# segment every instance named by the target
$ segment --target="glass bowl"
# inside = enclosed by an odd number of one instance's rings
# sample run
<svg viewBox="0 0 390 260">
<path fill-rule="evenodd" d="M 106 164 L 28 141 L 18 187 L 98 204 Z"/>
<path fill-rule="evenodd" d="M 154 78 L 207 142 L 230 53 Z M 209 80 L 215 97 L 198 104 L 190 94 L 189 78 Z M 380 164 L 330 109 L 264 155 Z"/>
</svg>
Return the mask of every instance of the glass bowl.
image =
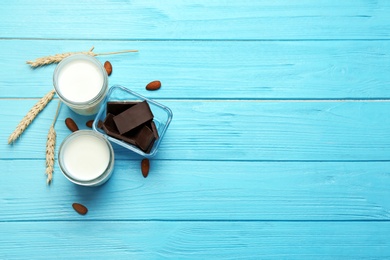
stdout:
<svg viewBox="0 0 390 260">
<path fill-rule="evenodd" d="M 92 126 L 94 130 L 100 133 L 105 136 L 108 140 L 145 157 L 150 158 L 154 156 L 157 152 L 160 144 L 171 121 L 173 115 L 171 110 L 167 107 L 157 102 L 147 98 L 122 86 L 118 85 L 113 85 L 109 90 L 106 96 L 100 109 L 95 118 Z M 156 126 L 158 133 L 159 137 L 154 143 L 149 153 L 146 153 L 136 146 L 113 137 L 106 134 L 105 131 L 98 127 L 99 121 L 104 121 L 107 111 L 106 103 L 112 101 L 139 101 L 139 102 L 143 101 L 147 102 L 154 116 L 153 120 Z"/>
</svg>

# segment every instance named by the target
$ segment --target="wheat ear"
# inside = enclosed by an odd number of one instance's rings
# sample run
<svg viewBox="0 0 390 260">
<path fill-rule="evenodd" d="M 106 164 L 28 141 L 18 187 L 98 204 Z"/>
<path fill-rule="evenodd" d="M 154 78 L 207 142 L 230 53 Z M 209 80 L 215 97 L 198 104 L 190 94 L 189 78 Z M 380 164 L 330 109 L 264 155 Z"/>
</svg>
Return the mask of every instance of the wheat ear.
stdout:
<svg viewBox="0 0 390 260">
<path fill-rule="evenodd" d="M 13 133 L 9 136 L 8 143 L 9 144 L 13 143 L 23 132 L 30 124 L 35 118 L 45 107 L 52 99 L 55 93 L 55 90 L 53 89 L 38 101 L 30 110 L 21 121 L 16 128 Z"/>
<path fill-rule="evenodd" d="M 67 57 L 76 54 L 83 54 L 92 56 L 109 55 L 124 53 L 134 52 L 138 52 L 138 50 L 127 50 L 114 52 L 98 53 L 94 53 L 93 51 L 94 47 L 92 47 L 89 51 L 79 52 L 70 52 L 48 56 L 38 58 L 33 61 L 26 61 L 27 64 L 34 68 L 54 63 L 58 63 Z"/>
<path fill-rule="evenodd" d="M 61 104 L 61 101 L 59 100 L 55 116 L 52 123 L 48 133 L 46 147 L 46 171 L 47 179 L 46 181 L 49 186 L 51 182 L 53 177 L 54 166 L 55 158 L 55 154 L 56 136 L 55 125 L 59 112 Z"/>
</svg>

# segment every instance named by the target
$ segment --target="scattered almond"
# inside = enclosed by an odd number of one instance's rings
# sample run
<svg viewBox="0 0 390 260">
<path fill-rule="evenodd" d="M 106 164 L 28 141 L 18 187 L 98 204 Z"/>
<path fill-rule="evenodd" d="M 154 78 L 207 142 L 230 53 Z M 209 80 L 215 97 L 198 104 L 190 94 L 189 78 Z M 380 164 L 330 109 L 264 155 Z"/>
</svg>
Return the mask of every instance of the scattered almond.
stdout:
<svg viewBox="0 0 390 260">
<path fill-rule="evenodd" d="M 103 123 L 103 121 L 99 120 L 97 125 L 98 127 L 98 128 L 102 129 Z"/>
<path fill-rule="evenodd" d="M 65 123 L 69 130 L 73 132 L 78 131 L 76 130 L 80 130 L 79 129 L 77 125 L 74 121 L 74 120 L 70 118 L 66 118 Z"/>
<path fill-rule="evenodd" d="M 147 90 L 159 90 L 157 89 L 161 88 L 161 82 L 157 80 L 155 81 L 153 81 L 147 84 L 146 87 Z"/>
<path fill-rule="evenodd" d="M 84 205 L 77 203 L 73 203 L 72 206 L 75 211 L 81 215 L 83 215 L 87 214 L 88 210 Z"/>
<path fill-rule="evenodd" d="M 112 72 L 112 66 L 110 62 L 108 61 L 107 60 L 104 64 L 104 67 L 106 71 L 108 76 L 110 76 Z"/>
<path fill-rule="evenodd" d="M 86 122 L 86 126 L 90 128 L 92 128 L 92 127 L 94 120 L 90 120 Z"/>
<path fill-rule="evenodd" d="M 144 177 L 145 179 L 148 175 L 150 167 L 150 163 L 148 158 L 147 160 L 146 158 L 142 160 L 141 163 L 141 170 L 142 174 Z"/>
</svg>

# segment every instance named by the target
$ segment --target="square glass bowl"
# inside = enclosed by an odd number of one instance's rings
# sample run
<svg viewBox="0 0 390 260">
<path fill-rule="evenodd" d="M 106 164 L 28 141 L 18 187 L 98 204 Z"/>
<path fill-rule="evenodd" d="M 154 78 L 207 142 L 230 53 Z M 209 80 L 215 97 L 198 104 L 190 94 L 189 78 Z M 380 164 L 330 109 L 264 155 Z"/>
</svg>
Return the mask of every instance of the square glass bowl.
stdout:
<svg viewBox="0 0 390 260">
<path fill-rule="evenodd" d="M 157 152 L 160 144 L 171 121 L 173 115 L 171 110 L 167 107 L 155 101 L 149 99 L 122 86 L 116 85 L 110 88 L 101 106 L 99 111 L 96 116 L 93 125 L 93 130 L 94 130 L 100 133 L 104 136 L 110 141 L 141 155 L 147 158 L 153 157 Z M 138 101 L 140 102 L 145 101 L 148 103 L 151 110 L 154 116 L 153 120 L 156 126 L 159 136 L 159 137 L 154 143 L 152 148 L 149 153 L 145 153 L 139 148 L 133 145 L 118 139 L 110 136 L 106 134 L 104 130 L 98 127 L 98 121 L 104 121 L 106 114 L 106 104 L 111 101 Z"/>
</svg>

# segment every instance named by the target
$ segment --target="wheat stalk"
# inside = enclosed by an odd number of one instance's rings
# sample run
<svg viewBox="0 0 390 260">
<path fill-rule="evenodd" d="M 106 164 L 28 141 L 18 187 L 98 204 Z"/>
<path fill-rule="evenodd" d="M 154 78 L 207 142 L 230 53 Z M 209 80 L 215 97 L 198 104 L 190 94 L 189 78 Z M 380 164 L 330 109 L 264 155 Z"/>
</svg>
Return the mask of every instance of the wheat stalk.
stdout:
<svg viewBox="0 0 390 260">
<path fill-rule="evenodd" d="M 53 89 L 38 101 L 30 110 L 21 121 L 16 128 L 13 133 L 9 136 L 8 143 L 9 144 L 13 143 L 23 132 L 30 124 L 35 118 L 45 107 L 52 99 L 55 93 L 55 90 Z"/>
<path fill-rule="evenodd" d="M 110 55 L 124 53 L 134 52 L 138 52 L 138 50 L 127 50 L 114 52 L 98 53 L 94 53 L 93 51 L 94 47 L 92 47 L 89 51 L 79 52 L 70 52 L 48 56 L 38 58 L 33 61 L 26 61 L 27 64 L 34 68 L 54 63 L 58 63 L 67 57 L 76 54 L 83 54 L 93 56 Z"/>
<path fill-rule="evenodd" d="M 56 136 L 56 132 L 54 127 L 59 113 L 61 102 L 60 100 L 59 100 L 56 113 L 48 133 L 46 147 L 46 171 L 47 179 L 46 181 L 49 186 L 51 184 L 54 169 L 55 153 Z"/>
</svg>

